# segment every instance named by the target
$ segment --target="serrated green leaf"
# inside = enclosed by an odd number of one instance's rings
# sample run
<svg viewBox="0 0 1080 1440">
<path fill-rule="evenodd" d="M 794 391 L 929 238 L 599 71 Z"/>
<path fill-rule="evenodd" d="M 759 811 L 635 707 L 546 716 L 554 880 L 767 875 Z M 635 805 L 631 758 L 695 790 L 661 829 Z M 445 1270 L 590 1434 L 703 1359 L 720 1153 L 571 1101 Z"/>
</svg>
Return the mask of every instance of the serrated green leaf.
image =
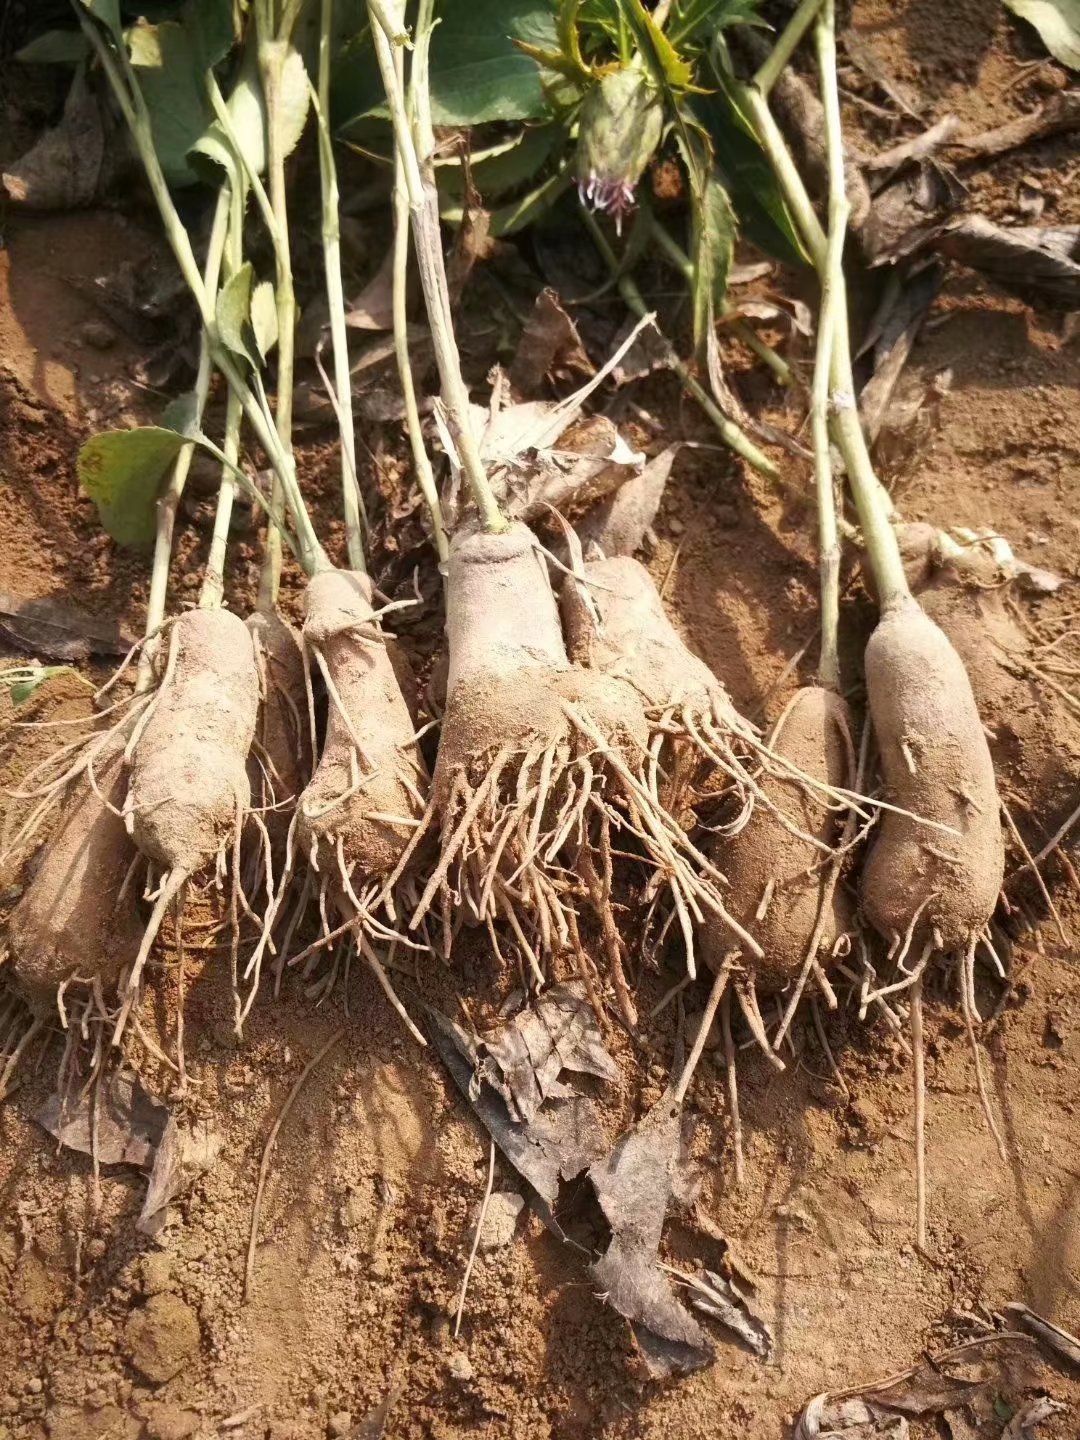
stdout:
<svg viewBox="0 0 1080 1440">
<path fill-rule="evenodd" d="M 650 11 L 646 10 L 641 0 L 622 0 L 621 10 L 637 44 L 639 52 L 656 83 L 664 82 L 674 90 L 680 91 L 694 88 L 691 65 L 678 54 L 667 35 L 658 26 Z"/>
<path fill-rule="evenodd" d="M 264 361 L 277 343 L 278 333 L 278 325 L 275 290 L 271 282 L 267 280 L 258 283 L 254 288 L 251 297 L 251 323 L 259 353 Z"/>
<path fill-rule="evenodd" d="M 251 262 L 245 262 L 229 279 L 219 292 L 216 303 L 216 325 L 221 342 L 230 350 L 246 359 L 258 369 L 261 359 L 254 337 L 251 320 L 252 306 L 252 293 L 255 285 L 254 270 Z"/>
<path fill-rule="evenodd" d="M 692 287 L 694 348 L 701 351 L 717 314 L 722 312 L 737 231 L 737 221 L 726 191 L 715 172 L 706 177 L 702 193 L 694 205 L 692 219 L 692 252 L 693 276 Z"/>
<path fill-rule="evenodd" d="M 803 265 L 810 263 L 790 214 L 777 185 L 773 170 L 761 148 L 749 118 L 739 109 L 736 90 L 731 79 L 715 66 L 712 73 L 718 86 L 711 94 L 692 97 L 691 112 L 710 135 L 714 160 L 720 179 L 727 190 L 743 233 L 763 252 L 785 263 Z"/>
<path fill-rule="evenodd" d="M 91 49 L 89 40 L 81 30 L 51 30 L 35 38 L 16 52 L 14 58 L 23 64 L 76 64 L 87 58 Z"/>
<path fill-rule="evenodd" d="M 1050 54 L 1062 64 L 1074 70 L 1080 70 L 1080 0 L 1005 0 L 1007 8 L 1036 29 Z"/>
<path fill-rule="evenodd" d="M 226 103 L 234 136 L 249 169 L 256 174 L 265 174 L 267 162 L 267 113 L 255 48 L 252 43 L 246 51 L 241 69 Z M 290 49 L 283 66 L 280 107 L 284 154 L 289 156 L 295 148 L 305 127 L 309 105 L 309 81 L 303 59 L 298 49 Z M 234 159 L 232 146 L 222 124 L 215 118 L 192 146 L 193 156 L 203 156 L 233 175 Z"/>
<path fill-rule="evenodd" d="M 112 538 L 122 545 L 146 545 L 154 540 L 156 502 L 166 475 L 186 440 L 172 430 L 157 425 L 103 433 L 93 437 L 82 446 L 78 458 L 78 473 L 82 491 L 95 502 L 103 527 Z"/>
</svg>

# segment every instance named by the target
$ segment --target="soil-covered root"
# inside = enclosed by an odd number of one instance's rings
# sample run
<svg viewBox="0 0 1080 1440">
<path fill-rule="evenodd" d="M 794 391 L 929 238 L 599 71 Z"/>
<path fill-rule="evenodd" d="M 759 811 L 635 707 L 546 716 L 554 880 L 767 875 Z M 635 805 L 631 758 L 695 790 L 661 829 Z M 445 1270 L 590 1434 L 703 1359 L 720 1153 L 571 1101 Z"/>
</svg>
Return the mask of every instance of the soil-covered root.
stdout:
<svg viewBox="0 0 1080 1440">
<path fill-rule="evenodd" d="M 378 625 L 370 579 L 356 572 L 328 571 L 316 575 L 308 585 L 303 643 L 325 680 L 328 696 L 327 728 L 319 762 L 298 803 L 292 847 L 298 860 L 307 861 L 326 935 L 339 928 L 330 923 L 334 911 L 341 917 L 354 943 L 403 1017 L 407 1020 L 374 948 L 375 943 L 412 944 L 401 933 L 399 909 L 413 899 L 410 876 L 388 883 L 417 830 L 425 810 L 430 782 L 418 743 L 412 699 L 416 686 L 405 658 Z M 329 991 L 336 976 L 336 964 L 315 985 L 320 994 Z"/>
<path fill-rule="evenodd" d="M 136 846 L 162 875 L 139 951 L 127 977 L 124 1000 L 113 1035 L 117 1044 L 138 993 L 142 971 L 170 904 L 181 899 L 187 881 L 212 865 L 215 877 L 229 876 L 235 970 L 239 905 L 247 906 L 239 872 L 241 838 L 252 798 L 247 765 L 258 714 L 259 674 L 251 632 L 239 617 L 220 609 L 199 609 L 179 616 L 169 627 L 162 677 L 152 700 L 134 727 L 125 751 L 131 770 L 125 811 Z"/>
<path fill-rule="evenodd" d="M 1038 869 L 1061 844 L 1075 834 L 1080 815 L 1080 659 L 1068 629 L 1044 632 L 1028 618 L 1025 599 L 1016 580 L 1017 566 L 990 541 L 959 544 L 929 525 L 910 525 L 901 536 L 909 578 L 924 609 L 945 632 L 965 665 L 988 738 L 999 789 L 1019 833 L 1011 870 L 1042 884 Z M 1010 885 L 1010 893 L 1024 893 L 1024 885 Z"/>
<path fill-rule="evenodd" d="M 570 656 L 578 665 L 624 679 L 639 693 L 647 711 L 658 792 L 667 807 L 677 814 L 691 810 L 702 792 L 713 792 L 729 781 L 740 805 L 723 829 L 732 835 L 745 823 L 755 799 L 770 803 L 753 775 L 760 765 L 767 769 L 775 765 L 754 726 L 737 712 L 724 687 L 706 664 L 689 649 L 667 616 L 659 592 L 645 567 L 628 556 L 585 561 L 577 577 L 564 581 L 560 601 Z"/>
<path fill-rule="evenodd" d="M 601 924 L 605 954 L 622 1017 L 632 1024 L 636 1017 L 623 972 L 623 943 L 614 922 L 612 894 L 612 833 L 631 837 L 648 863 L 662 870 L 678 897 L 688 933 L 708 912 L 731 924 L 710 870 L 658 796 L 641 693 L 620 676 L 570 665 L 543 556 L 529 530 L 519 524 L 500 534 L 459 534 L 452 545 L 447 578 L 449 664 L 448 697 L 426 826 L 440 826 L 440 852 L 411 921 L 418 925 L 438 901 L 444 947 L 448 954 L 461 915 L 486 927 L 498 949 L 497 923 L 508 928 L 538 981 L 549 958 L 563 950 L 585 963 L 577 921 L 582 898 Z"/>
<path fill-rule="evenodd" d="M 0 1035 L 0 1098 L 4 1094 L 16 1066 L 32 1036 L 57 1017 L 66 1028 L 86 1029 L 90 1022 L 111 1022 L 112 992 L 139 952 L 142 930 L 134 872 L 139 856 L 126 830 L 120 810 L 126 793 L 122 736 L 113 736 L 90 770 L 69 786 L 66 819 L 31 861 L 29 881 L 10 914 L 0 944 L 3 983 L 0 1010 L 10 1014 L 10 1036 Z M 20 1001 L 27 1023 L 20 1028 L 17 1023 Z"/>
<path fill-rule="evenodd" d="M 922 974 L 935 952 L 959 954 L 961 1003 L 972 1046 L 979 1089 L 989 1124 L 1001 1149 L 1002 1142 L 987 1101 L 975 1035 L 974 960 L 980 941 L 994 954 L 989 928 L 1004 878 L 1005 846 L 993 762 L 967 671 L 946 635 L 912 598 L 885 609 L 865 651 L 866 686 L 887 799 L 899 809 L 882 811 L 861 875 L 860 896 L 862 913 L 889 944 L 889 957 L 898 976 L 877 994 L 910 990 L 913 1050 L 921 1033 Z M 922 1119 L 924 1100 L 917 1084 L 917 1171 L 921 1245 L 924 1241 L 925 1188 Z M 922 1075 L 917 1056 L 916 1079 Z"/>
<path fill-rule="evenodd" d="M 256 894 L 259 877 L 264 876 L 268 890 L 273 891 L 275 874 L 284 860 L 287 838 L 299 795 L 310 779 L 312 746 L 307 716 L 307 678 L 305 657 L 299 634 L 275 612 L 256 611 L 245 622 L 252 636 L 260 682 L 260 702 L 252 747 L 247 766 L 252 796 L 248 821 L 252 866 L 245 869 L 247 893 Z"/>
<path fill-rule="evenodd" d="M 785 1032 L 808 980 L 813 976 L 832 1006 L 836 1002 L 825 972 L 848 943 L 854 918 L 854 902 L 839 881 L 842 839 L 849 828 L 850 808 L 780 772 L 765 775 L 761 783 L 770 804 L 756 805 L 746 825 L 734 837 L 720 837 L 704 848 L 727 875 L 729 900 L 733 913 L 759 943 L 764 955 L 747 966 L 746 985 L 758 995 L 776 995 L 793 987 L 781 1030 Z M 810 686 L 798 690 L 782 711 L 768 739 L 769 751 L 832 790 L 851 790 L 855 783 L 855 760 L 849 708 L 841 696 L 826 687 Z M 730 936 L 711 926 L 702 935 L 702 954 L 714 974 L 731 954 Z"/>
</svg>

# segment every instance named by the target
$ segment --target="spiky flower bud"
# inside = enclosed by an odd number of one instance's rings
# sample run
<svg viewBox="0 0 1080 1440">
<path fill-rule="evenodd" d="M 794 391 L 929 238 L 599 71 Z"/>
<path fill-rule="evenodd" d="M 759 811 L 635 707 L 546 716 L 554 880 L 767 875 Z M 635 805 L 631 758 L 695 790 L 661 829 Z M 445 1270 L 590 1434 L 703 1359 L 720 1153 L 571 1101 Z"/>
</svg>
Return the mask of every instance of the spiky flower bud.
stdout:
<svg viewBox="0 0 1080 1440">
<path fill-rule="evenodd" d="M 623 217 L 634 205 L 636 184 L 660 142 L 663 126 L 662 101 L 639 67 L 627 66 L 602 76 L 588 91 L 580 111 L 577 169 L 579 193 L 594 208 L 611 214 L 620 234 Z"/>
</svg>

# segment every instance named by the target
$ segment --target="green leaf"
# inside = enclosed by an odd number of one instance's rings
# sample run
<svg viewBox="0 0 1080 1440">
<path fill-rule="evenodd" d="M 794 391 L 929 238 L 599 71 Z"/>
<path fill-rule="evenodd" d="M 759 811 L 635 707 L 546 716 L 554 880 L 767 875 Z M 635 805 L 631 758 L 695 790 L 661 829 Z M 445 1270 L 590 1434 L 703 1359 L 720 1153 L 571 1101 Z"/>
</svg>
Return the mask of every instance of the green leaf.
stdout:
<svg viewBox="0 0 1080 1440">
<path fill-rule="evenodd" d="M 201 409 L 199 399 L 194 391 L 188 391 L 173 399 L 162 413 L 160 421 L 161 427 L 171 430 L 189 439 L 196 438 L 199 434 L 201 418 Z"/>
<path fill-rule="evenodd" d="M 710 94 L 693 96 L 691 112 L 709 133 L 718 174 L 728 193 L 744 234 L 763 252 L 785 263 L 803 265 L 809 262 L 792 219 L 777 185 L 772 168 L 760 146 L 750 120 L 739 108 L 736 89 L 728 76 L 714 66 L 717 89 Z"/>
<path fill-rule="evenodd" d="M 1080 70 L 1080 0 L 1005 0 L 1007 8 L 1036 29 L 1049 52 L 1062 64 L 1074 70 Z"/>
<path fill-rule="evenodd" d="M 90 54 L 90 42 L 81 30 L 52 30 L 38 36 L 16 52 L 14 58 L 22 63 L 31 64 L 77 64 Z"/>
<path fill-rule="evenodd" d="M 247 49 L 240 72 L 226 103 L 235 139 L 251 171 L 256 174 L 265 174 L 267 163 L 267 111 L 261 83 L 255 47 L 253 42 Z M 309 81 L 303 59 L 298 50 L 290 48 L 283 65 L 280 97 L 279 101 L 284 153 L 289 156 L 295 148 L 305 127 L 310 100 Z M 193 145 L 193 155 L 205 157 L 224 169 L 237 180 L 232 146 L 221 123 L 215 119 Z"/>
<path fill-rule="evenodd" d="M 186 440 L 174 431 L 156 425 L 103 433 L 93 437 L 82 446 L 78 458 L 78 475 L 83 492 L 95 502 L 103 527 L 112 538 L 122 545 L 146 545 L 154 540 L 157 499 L 166 475 Z"/>
<path fill-rule="evenodd" d="M 438 6 L 438 21 L 431 40 L 430 83 L 433 122 L 437 125 L 475 125 L 488 122 L 547 118 L 551 109 L 537 64 L 516 45 L 517 40 L 553 53 L 558 51 L 556 17 L 552 0 L 457 0 Z M 334 127 L 344 129 L 373 114 L 385 113 L 385 99 L 370 43 L 342 45 L 334 77 Z"/>
<path fill-rule="evenodd" d="M 691 66 L 678 53 L 667 36 L 657 25 L 651 13 L 645 9 L 642 0 L 621 0 L 622 13 L 634 37 L 642 58 L 658 84 L 662 81 L 675 90 L 693 89 L 693 76 Z"/>
<path fill-rule="evenodd" d="M 256 368 L 260 367 L 261 360 L 252 325 L 252 293 L 255 285 L 253 265 L 246 261 L 229 279 L 219 292 L 216 303 L 216 324 L 221 341 L 230 350 L 246 359 Z"/>
<path fill-rule="evenodd" d="M 738 24 L 762 25 L 758 0 L 675 0 L 666 30 L 669 40 L 677 47 L 684 44 L 707 43 L 719 30 Z"/>
<path fill-rule="evenodd" d="M 92 16 L 116 35 L 120 35 L 121 27 L 121 21 L 119 0 L 81 0 L 82 7 Z"/>
<path fill-rule="evenodd" d="M 255 341 L 261 356 L 264 361 L 277 343 L 278 329 L 276 298 L 273 284 L 267 280 L 259 283 L 255 286 L 251 296 L 251 323 Z"/>
<path fill-rule="evenodd" d="M 474 151 L 471 163 L 472 180 L 487 207 L 536 177 L 558 147 L 564 145 L 568 138 L 568 130 L 563 124 L 554 123 L 524 128 L 510 141 L 491 148 L 487 153 Z M 462 200 L 464 192 L 464 178 L 461 164 L 436 166 L 436 176 L 441 199 L 446 202 Z"/>
<path fill-rule="evenodd" d="M 692 286 L 694 343 L 697 350 L 702 350 L 715 318 L 723 309 L 737 231 L 737 221 L 725 189 L 714 171 L 706 177 L 700 200 L 694 206 L 692 218 L 692 261 L 694 269 Z"/>
<path fill-rule="evenodd" d="M 71 674 L 90 685 L 72 666 L 66 665 L 43 666 L 39 665 L 25 665 L 0 671 L 0 686 L 8 688 L 13 705 L 20 705 L 30 698 L 43 683 L 57 675 Z"/>
<path fill-rule="evenodd" d="M 173 20 L 156 25 L 138 24 L 129 29 L 127 37 L 131 58 L 150 116 L 154 145 L 168 184 L 178 186 L 194 183 L 198 178 L 188 159 L 188 152 L 207 127 L 212 114 L 203 84 L 203 69 L 190 31 Z"/>
</svg>

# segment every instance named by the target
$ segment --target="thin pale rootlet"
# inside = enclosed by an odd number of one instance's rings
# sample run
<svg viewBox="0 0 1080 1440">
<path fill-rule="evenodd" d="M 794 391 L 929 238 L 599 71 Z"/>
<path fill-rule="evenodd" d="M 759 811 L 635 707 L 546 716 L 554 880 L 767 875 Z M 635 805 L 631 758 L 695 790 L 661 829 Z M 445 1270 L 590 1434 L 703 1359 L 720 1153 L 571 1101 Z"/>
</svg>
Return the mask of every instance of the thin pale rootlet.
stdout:
<svg viewBox="0 0 1080 1440">
<path fill-rule="evenodd" d="M 262 817 L 275 861 L 281 859 L 298 796 L 310 778 L 312 746 L 307 716 L 306 664 L 298 633 L 275 612 L 255 611 L 245 622 L 252 636 L 260 682 L 260 705 L 248 766 L 253 811 Z"/>
</svg>

